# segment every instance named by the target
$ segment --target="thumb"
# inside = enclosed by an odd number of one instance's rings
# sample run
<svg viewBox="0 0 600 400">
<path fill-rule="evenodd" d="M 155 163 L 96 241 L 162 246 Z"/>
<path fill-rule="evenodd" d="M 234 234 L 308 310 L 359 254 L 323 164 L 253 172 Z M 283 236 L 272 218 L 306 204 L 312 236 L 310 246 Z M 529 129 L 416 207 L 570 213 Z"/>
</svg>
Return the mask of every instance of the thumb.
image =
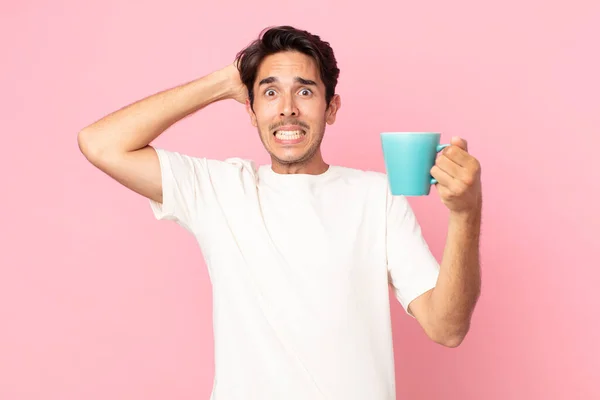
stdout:
<svg viewBox="0 0 600 400">
<path fill-rule="evenodd" d="M 459 147 L 465 151 L 469 152 L 468 151 L 468 145 L 466 140 L 461 138 L 457 136 L 453 136 L 451 140 L 451 144 L 455 146 Z"/>
</svg>

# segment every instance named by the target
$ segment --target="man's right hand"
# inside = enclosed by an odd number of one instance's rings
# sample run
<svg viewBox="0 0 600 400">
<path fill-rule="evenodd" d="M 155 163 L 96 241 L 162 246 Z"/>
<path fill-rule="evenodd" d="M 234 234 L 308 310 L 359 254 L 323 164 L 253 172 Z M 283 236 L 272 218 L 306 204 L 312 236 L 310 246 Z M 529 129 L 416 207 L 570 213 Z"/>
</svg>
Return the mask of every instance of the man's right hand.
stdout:
<svg viewBox="0 0 600 400">
<path fill-rule="evenodd" d="M 241 104 L 245 104 L 248 97 L 248 91 L 245 85 L 242 83 L 237 65 L 237 62 L 229 65 L 222 70 L 226 75 L 230 81 L 231 93 L 229 97 L 241 103 Z"/>
</svg>

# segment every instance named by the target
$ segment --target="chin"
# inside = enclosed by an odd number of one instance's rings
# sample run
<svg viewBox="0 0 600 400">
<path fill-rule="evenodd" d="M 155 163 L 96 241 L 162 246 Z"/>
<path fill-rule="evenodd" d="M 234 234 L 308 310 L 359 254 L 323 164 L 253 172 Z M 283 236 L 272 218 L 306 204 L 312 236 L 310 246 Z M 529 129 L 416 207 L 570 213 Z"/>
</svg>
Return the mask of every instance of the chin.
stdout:
<svg viewBox="0 0 600 400">
<path fill-rule="evenodd" d="M 279 162 L 283 164 L 291 164 L 298 163 L 304 161 L 306 157 L 306 153 L 274 152 L 270 154 Z"/>
</svg>

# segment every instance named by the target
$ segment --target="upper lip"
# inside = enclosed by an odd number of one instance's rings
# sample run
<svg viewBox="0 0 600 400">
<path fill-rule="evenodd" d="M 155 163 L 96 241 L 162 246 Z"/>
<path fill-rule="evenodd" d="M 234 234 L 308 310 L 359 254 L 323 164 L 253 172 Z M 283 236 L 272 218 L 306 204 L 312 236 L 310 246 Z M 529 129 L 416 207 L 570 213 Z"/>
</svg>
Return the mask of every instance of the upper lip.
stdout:
<svg viewBox="0 0 600 400">
<path fill-rule="evenodd" d="M 286 126 L 282 126 L 274 130 L 274 132 L 281 131 L 304 131 L 304 130 L 301 126 L 297 125 L 284 125 Z"/>
</svg>

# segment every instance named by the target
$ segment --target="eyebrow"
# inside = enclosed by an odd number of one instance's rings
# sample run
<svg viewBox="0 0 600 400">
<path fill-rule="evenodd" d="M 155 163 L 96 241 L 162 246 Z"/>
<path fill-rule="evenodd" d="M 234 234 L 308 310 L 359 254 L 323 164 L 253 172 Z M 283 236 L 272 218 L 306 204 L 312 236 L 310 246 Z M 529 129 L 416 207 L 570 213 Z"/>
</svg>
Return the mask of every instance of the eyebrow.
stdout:
<svg viewBox="0 0 600 400">
<path fill-rule="evenodd" d="M 312 80 L 305 79 L 301 77 L 296 77 L 295 76 L 294 81 L 303 85 L 313 86 L 317 86 L 316 82 Z M 270 84 L 275 82 L 279 82 L 279 79 L 275 77 L 271 76 L 261 80 L 259 83 L 259 87 L 263 85 Z"/>
</svg>

